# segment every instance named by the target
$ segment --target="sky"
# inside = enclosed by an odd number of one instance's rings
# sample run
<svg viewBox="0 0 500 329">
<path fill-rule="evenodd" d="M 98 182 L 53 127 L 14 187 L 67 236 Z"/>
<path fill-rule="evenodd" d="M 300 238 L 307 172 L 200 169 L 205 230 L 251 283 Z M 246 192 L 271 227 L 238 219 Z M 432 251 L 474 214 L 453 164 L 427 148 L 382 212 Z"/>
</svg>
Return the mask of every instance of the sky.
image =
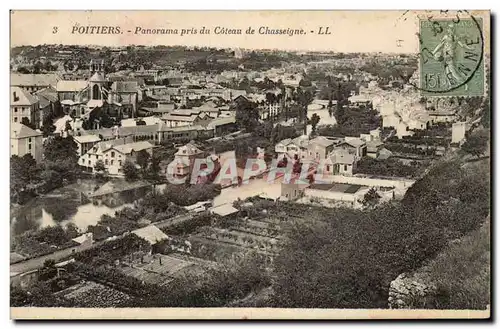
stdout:
<svg viewBox="0 0 500 329">
<path fill-rule="evenodd" d="M 267 49 L 313 51 L 356 52 L 418 53 L 418 19 L 432 14 L 430 12 L 418 11 L 12 11 L 11 16 L 11 46 L 50 44 L 115 46 L 138 45 L 168 45 L 203 46 L 226 48 Z M 72 33 L 73 29 L 88 26 L 119 26 L 123 34 L 86 34 Z M 282 35 L 264 35 L 258 34 L 259 27 L 268 27 L 272 29 L 303 29 L 307 34 L 294 36 Z M 136 28 L 149 29 L 163 28 L 176 29 L 180 34 L 172 35 L 135 34 Z M 242 29 L 243 35 L 213 34 L 216 28 Z M 193 28 L 199 31 L 203 27 L 211 30 L 211 34 L 180 35 L 183 29 L 187 30 Z M 328 27 L 330 35 L 317 35 L 321 26 L 323 31 Z M 249 27 L 255 29 L 255 34 L 244 34 Z M 481 15 L 489 17 L 484 11 Z"/>
</svg>

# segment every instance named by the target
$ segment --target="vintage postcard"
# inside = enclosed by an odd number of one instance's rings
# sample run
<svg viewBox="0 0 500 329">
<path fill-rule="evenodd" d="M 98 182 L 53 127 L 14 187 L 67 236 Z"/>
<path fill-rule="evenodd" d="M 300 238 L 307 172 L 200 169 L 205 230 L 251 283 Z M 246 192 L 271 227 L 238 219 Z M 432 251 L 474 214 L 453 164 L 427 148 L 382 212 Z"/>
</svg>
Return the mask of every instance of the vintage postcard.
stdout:
<svg viewBox="0 0 500 329">
<path fill-rule="evenodd" d="M 15 319 L 433 319 L 438 318 L 489 319 L 491 306 L 490 181 L 490 11 L 410 11 L 10 11 L 10 287 L 11 317 Z"/>
</svg>

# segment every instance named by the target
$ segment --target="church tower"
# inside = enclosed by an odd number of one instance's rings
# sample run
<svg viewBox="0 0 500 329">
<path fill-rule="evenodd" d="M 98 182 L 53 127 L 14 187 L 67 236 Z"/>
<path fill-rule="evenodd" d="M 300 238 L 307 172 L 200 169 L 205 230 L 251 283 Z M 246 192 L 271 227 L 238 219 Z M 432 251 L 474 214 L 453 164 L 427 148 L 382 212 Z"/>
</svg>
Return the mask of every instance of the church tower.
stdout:
<svg viewBox="0 0 500 329">
<path fill-rule="evenodd" d="M 106 81 L 104 70 L 104 59 L 100 62 L 91 60 L 89 67 L 91 78 L 89 79 L 90 97 L 91 100 L 105 100 L 106 98 L 105 92 L 104 88 Z"/>
</svg>

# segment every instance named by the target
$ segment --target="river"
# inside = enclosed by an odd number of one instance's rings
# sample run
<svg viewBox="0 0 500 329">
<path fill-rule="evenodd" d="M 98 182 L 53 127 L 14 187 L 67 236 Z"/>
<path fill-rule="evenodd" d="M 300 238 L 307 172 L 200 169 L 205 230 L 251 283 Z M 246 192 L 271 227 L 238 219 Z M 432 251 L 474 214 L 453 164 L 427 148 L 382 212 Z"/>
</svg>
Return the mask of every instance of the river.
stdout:
<svg viewBox="0 0 500 329">
<path fill-rule="evenodd" d="M 95 225 L 100 219 L 102 215 L 108 215 L 113 216 L 116 211 L 128 206 L 132 205 L 134 201 L 142 197 L 151 190 L 150 186 L 139 188 L 129 191 L 114 193 L 111 197 L 107 197 L 103 200 L 91 202 L 86 196 L 94 191 L 98 185 L 92 180 L 81 180 L 77 183 L 73 184 L 52 191 L 48 194 L 36 197 L 24 205 L 18 206 L 11 208 L 11 237 L 17 236 L 27 231 L 34 230 L 38 230 L 48 226 L 58 225 L 65 226 L 69 223 L 75 224 L 81 232 L 86 231 L 89 225 Z"/>
</svg>

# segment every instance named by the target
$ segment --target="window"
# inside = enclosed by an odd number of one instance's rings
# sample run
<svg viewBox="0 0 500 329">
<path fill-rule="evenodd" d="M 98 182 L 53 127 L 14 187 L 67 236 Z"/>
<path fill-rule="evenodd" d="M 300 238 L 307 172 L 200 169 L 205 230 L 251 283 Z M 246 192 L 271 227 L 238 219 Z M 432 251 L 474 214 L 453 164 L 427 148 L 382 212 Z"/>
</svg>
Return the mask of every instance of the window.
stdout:
<svg viewBox="0 0 500 329">
<path fill-rule="evenodd" d="M 29 144 L 30 143 L 32 142 L 32 138 L 30 137 L 28 140 Z"/>
<path fill-rule="evenodd" d="M 107 158 L 105 161 L 105 165 L 108 165 L 109 163 Z"/>
<path fill-rule="evenodd" d="M 91 160 L 88 160 L 88 164 L 90 167 L 91 163 Z"/>
<path fill-rule="evenodd" d="M 18 112 L 18 108 L 16 107 L 14 107 L 14 112 L 17 113 Z"/>
<path fill-rule="evenodd" d="M 115 157 L 115 153 L 113 150 L 111 153 L 111 157 L 115 158 L 113 157 Z"/>
<path fill-rule="evenodd" d="M 326 167 L 326 171 L 330 171 L 330 165 L 327 165 Z"/>
<path fill-rule="evenodd" d="M 31 152 L 32 146 L 32 144 L 28 144 L 28 148 Z"/>
<path fill-rule="evenodd" d="M 118 162 L 120 166 L 122 165 L 122 161 L 120 159 Z"/>
<path fill-rule="evenodd" d="M 114 165 L 114 160 L 111 160 L 111 165 Z"/>
<path fill-rule="evenodd" d="M 347 167 L 349 166 L 345 165 L 344 166 L 344 171 L 347 171 Z"/>
</svg>

